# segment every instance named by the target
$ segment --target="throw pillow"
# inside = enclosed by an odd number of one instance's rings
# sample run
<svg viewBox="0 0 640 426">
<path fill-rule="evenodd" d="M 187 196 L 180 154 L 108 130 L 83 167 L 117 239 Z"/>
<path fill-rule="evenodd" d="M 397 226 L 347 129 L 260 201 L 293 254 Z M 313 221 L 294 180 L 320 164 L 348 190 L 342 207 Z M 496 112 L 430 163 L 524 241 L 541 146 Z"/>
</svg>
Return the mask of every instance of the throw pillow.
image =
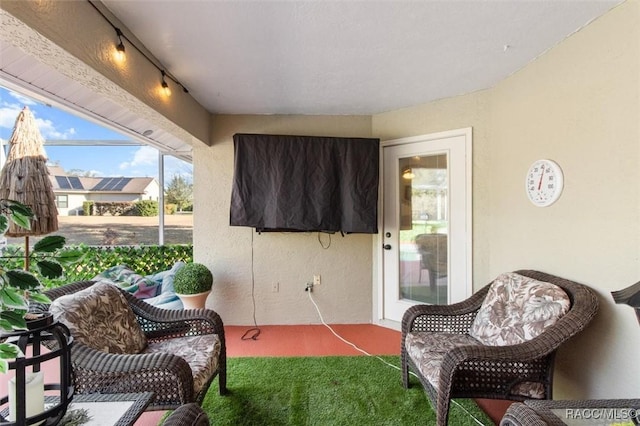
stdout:
<svg viewBox="0 0 640 426">
<path fill-rule="evenodd" d="M 56 319 L 67 326 L 75 340 L 94 349 L 110 353 L 126 354 L 139 353 L 147 347 L 147 339 L 127 301 L 119 289 L 109 283 L 99 282 L 90 287 L 72 294 L 63 296 L 53 301 L 50 306 L 50 311 Z"/>
<path fill-rule="evenodd" d="M 142 276 L 131 269 L 126 265 L 116 265 L 95 276 L 91 281 L 96 281 L 107 282 L 120 288 L 132 294 L 138 298 L 143 299 L 157 296 L 161 286 L 148 277 Z"/>
<path fill-rule="evenodd" d="M 568 311 L 570 306 L 570 299 L 563 289 L 553 284 L 540 281 L 514 273 L 504 273 L 497 277 L 492 284 L 484 301 L 473 323 L 469 334 L 485 345 L 498 346 L 518 344 L 530 340 L 539 335 L 548 327 L 556 323 L 558 319 Z"/>
</svg>

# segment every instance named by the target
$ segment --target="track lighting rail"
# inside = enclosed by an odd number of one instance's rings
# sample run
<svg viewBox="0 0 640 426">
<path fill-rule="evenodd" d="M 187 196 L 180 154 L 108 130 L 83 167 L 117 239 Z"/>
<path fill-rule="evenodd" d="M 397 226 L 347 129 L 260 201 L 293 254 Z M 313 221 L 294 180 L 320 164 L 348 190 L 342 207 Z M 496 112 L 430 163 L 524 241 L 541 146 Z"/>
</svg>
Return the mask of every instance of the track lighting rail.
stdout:
<svg viewBox="0 0 640 426">
<path fill-rule="evenodd" d="M 171 91 L 166 80 L 167 78 L 174 82 L 177 85 L 181 87 L 184 93 L 189 93 L 188 89 L 176 78 L 166 70 L 166 68 L 158 61 L 156 59 L 149 56 L 143 51 L 114 24 L 91 0 L 86 0 L 114 30 L 118 39 L 118 42 L 115 47 L 117 54 L 123 60 L 126 53 L 126 47 L 122 40 L 126 40 L 128 44 L 136 50 L 151 64 L 161 73 L 161 86 L 166 96 L 170 95 Z"/>
</svg>

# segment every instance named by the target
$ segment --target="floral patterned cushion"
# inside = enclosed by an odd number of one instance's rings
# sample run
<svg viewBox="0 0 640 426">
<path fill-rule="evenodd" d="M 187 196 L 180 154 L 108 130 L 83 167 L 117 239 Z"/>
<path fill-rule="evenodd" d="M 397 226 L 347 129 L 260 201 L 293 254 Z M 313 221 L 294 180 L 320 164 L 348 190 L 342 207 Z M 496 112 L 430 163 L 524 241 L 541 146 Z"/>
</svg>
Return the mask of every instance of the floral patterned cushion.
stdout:
<svg viewBox="0 0 640 426">
<path fill-rule="evenodd" d="M 67 326 L 75 340 L 94 349 L 109 353 L 126 354 L 140 353 L 147 346 L 147 339 L 127 301 L 117 288 L 110 284 L 98 282 L 90 287 L 72 294 L 63 296 L 53 301 L 50 306 L 50 311 L 56 319 Z"/>
<path fill-rule="evenodd" d="M 191 368 L 194 380 L 194 393 L 197 394 L 212 376 L 217 369 L 221 345 L 218 335 L 214 334 L 204 335 L 182 337 L 159 341 L 149 341 L 148 347 L 146 348 L 145 353 L 171 353 L 185 359 Z"/>
<path fill-rule="evenodd" d="M 473 345 L 482 345 L 479 341 L 467 334 L 455 334 L 423 332 L 409 332 L 405 339 L 405 346 L 408 355 L 412 360 L 420 372 L 431 384 L 434 388 L 439 389 L 439 384 L 440 368 L 445 354 L 455 347 Z M 545 397 L 545 390 L 542 383 L 532 382 L 521 382 L 519 383 L 514 383 L 510 390 L 510 393 L 523 396 L 528 398 L 539 399 Z"/>
<path fill-rule="evenodd" d="M 438 388 L 439 381 L 440 367 L 445 354 L 452 349 L 459 346 L 468 345 L 481 345 L 478 341 L 472 337 L 466 334 L 456 334 L 423 332 L 409 332 L 405 339 L 405 347 L 408 353 L 420 372 L 434 387 Z"/>
<path fill-rule="evenodd" d="M 532 339 L 542 333 L 544 329 L 556 323 L 559 318 L 567 312 L 570 306 L 570 300 L 566 293 L 559 287 L 553 284 L 540 281 L 514 273 L 504 273 L 497 277 L 491 286 L 470 330 L 470 335 L 474 337 L 484 345 L 499 346 L 518 344 Z"/>
</svg>

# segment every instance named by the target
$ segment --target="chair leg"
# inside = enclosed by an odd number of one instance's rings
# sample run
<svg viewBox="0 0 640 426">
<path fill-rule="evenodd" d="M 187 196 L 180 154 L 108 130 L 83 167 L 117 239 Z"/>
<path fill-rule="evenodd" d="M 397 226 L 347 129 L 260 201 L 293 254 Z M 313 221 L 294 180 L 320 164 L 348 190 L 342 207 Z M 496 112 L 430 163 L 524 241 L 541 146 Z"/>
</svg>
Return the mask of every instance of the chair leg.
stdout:
<svg viewBox="0 0 640 426">
<path fill-rule="evenodd" d="M 436 409 L 436 414 L 437 426 L 447 426 L 448 422 L 448 418 L 450 406 L 450 399 L 448 398 L 442 399 L 438 398 Z"/>
<path fill-rule="evenodd" d="M 406 353 L 403 349 L 402 354 L 401 361 L 402 375 L 402 379 L 403 387 L 406 389 L 410 388 L 409 387 L 409 369 L 408 364 L 406 358 Z"/>
<path fill-rule="evenodd" d="M 437 278 L 438 276 L 435 270 L 431 269 L 428 269 L 429 284 L 432 295 L 436 294 L 437 288 Z"/>
<path fill-rule="evenodd" d="M 223 396 L 228 394 L 227 383 L 227 375 L 226 360 L 226 356 L 221 362 L 221 368 L 218 375 L 219 387 L 219 395 Z"/>
</svg>

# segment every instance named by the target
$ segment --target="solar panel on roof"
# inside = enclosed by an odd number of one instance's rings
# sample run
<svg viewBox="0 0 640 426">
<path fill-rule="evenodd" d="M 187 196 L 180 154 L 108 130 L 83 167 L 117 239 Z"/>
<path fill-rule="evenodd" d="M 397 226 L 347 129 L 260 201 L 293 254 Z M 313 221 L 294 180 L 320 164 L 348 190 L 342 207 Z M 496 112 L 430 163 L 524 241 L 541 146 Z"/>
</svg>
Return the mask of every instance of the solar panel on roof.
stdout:
<svg viewBox="0 0 640 426">
<path fill-rule="evenodd" d="M 97 190 L 104 190 L 104 189 L 110 182 L 112 178 L 104 178 L 92 189 Z"/>
<path fill-rule="evenodd" d="M 131 180 L 131 178 L 120 178 L 120 179 L 116 184 L 114 188 L 114 190 L 121 191 Z"/>
<path fill-rule="evenodd" d="M 111 178 L 111 179 L 107 185 L 106 184 L 104 189 L 109 191 L 113 191 L 115 187 L 121 178 Z"/>
<path fill-rule="evenodd" d="M 74 176 L 70 177 L 68 177 L 68 179 L 72 189 L 75 189 L 80 190 L 84 189 L 82 184 L 79 178 Z"/>
<path fill-rule="evenodd" d="M 126 178 L 121 177 L 117 178 L 104 178 L 92 189 L 99 191 L 120 191 L 130 182 L 132 178 Z"/>
<path fill-rule="evenodd" d="M 70 189 L 72 188 L 66 176 L 55 176 L 57 182 L 60 189 Z"/>
</svg>

